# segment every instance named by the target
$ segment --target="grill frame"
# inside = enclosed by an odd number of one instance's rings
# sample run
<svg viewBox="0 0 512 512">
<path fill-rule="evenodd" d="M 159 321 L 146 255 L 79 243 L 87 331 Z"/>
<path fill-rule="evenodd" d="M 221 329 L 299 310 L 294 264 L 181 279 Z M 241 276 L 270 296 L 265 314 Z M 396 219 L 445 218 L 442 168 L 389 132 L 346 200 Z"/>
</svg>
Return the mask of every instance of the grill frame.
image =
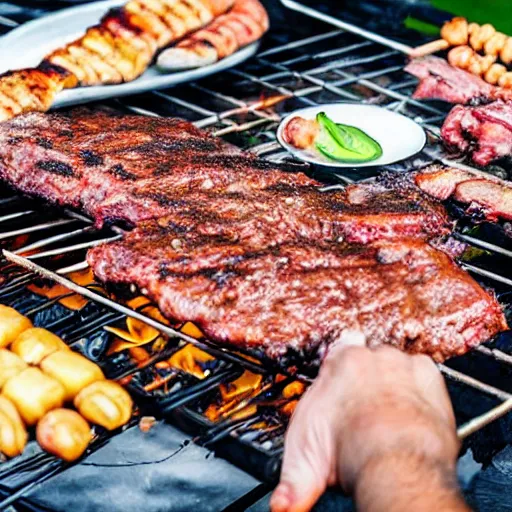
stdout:
<svg viewBox="0 0 512 512">
<path fill-rule="evenodd" d="M 346 88 L 359 87 L 374 93 L 369 102 L 383 97 L 389 108 L 406 114 L 417 113 L 414 117 L 428 132 L 430 143 L 419 157 L 425 160 L 436 161 L 473 172 L 482 172 L 460 160 L 455 160 L 441 152 L 438 143 L 439 127 L 447 112 L 446 108 L 411 100 L 410 92 L 417 82 L 412 77 L 384 86 L 378 81 L 400 72 L 403 66 L 398 64 L 409 51 L 410 47 L 305 7 L 293 0 L 280 0 L 289 9 L 337 28 L 265 49 L 249 65 L 222 73 L 239 84 L 246 83 L 274 95 L 254 100 L 238 98 L 202 82 L 189 84 L 172 91 L 155 91 L 133 98 L 115 99 L 109 104 L 128 112 L 157 117 L 169 111 L 184 109 L 197 127 L 210 129 L 217 136 L 226 138 L 256 132 L 257 143 L 249 148 L 257 155 L 279 163 L 288 157 L 272 135 L 273 128 L 290 110 L 274 110 L 290 100 L 304 106 L 316 104 L 315 95 L 327 94 L 343 101 L 358 101 L 362 98 Z M 90 220 L 75 212 L 65 211 L 60 218 L 12 231 L 0 232 L 0 241 L 19 235 L 68 227 L 72 228 L 15 251 L 3 251 L 6 260 L 28 271 L 18 275 L 8 288 L 0 288 L 0 302 L 6 294 L 24 287 L 36 275 L 44 276 L 116 312 L 145 322 L 170 336 L 195 345 L 242 368 L 267 374 L 273 370 L 265 365 L 258 365 L 213 344 L 192 338 L 136 311 L 132 311 L 92 290 L 75 284 L 64 277 L 71 272 L 86 268 L 81 261 L 53 272 L 33 261 L 66 252 L 83 250 L 105 240 L 97 238 L 89 242 L 62 246 L 27 257 L 20 256 L 24 251 L 44 249 L 93 231 Z M 464 439 L 512 410 L 512 393 L 496 388 L 441 363 L 438 367 L 448 380 L 459 382 L 500 401 L 499 405 L 461 425 L 458 430 L 459 438 Z M 195 440 L 208 446 L 230 436 L 239 426 L 229 422 L 209 429 Z M 456 236 L 467 243 L 510 258 L 512 252 L 503 247 L 460 232 Z M 465 262 L 464 267 L 471 272 L 512 288 L 512 279 Z M 512 356 L 494 348 L 483 345 L 474 350 L 512 368 Z M 331 173 L 325 188 L 340 187 L 358 180 L 350 173 Z M 339 49 L 313 53 L 305 49 L 320 44 L 331 44 L 341 37 L 353 42 Z M 10 212 L 0 218 L 0 228 L 4 222 L 31 216 L 34 210 Z M 187 100 L 190 93 L 207 95 L 216 106 L 212 108 Z M 32 487 L 32 483 L 0 503 L 0 508 L 21 499 Z M 372 66 L 381 60 L 386 62 L 386 67 L 354 73 L 347 70 L 360 66 Z M 276 476 L 281 449 L 277 451 L 270 464 L 271 479 Z M 374 48 L 380 52 L 352 59 L 350 54 L 358 50 L 368 50 Z M 302 55 L 276 62 L 272 59 L 279 55 L 304 50 Z M 301 63 L 326 59 L 327 63 L 300 71 Z M 17 26 L 16 21 L 0 16 L 0 24 L 10 28 Z M 41 479 L 35 481 L 36 486 L 59 470 L 52 467 L 51 471 Z M 306 86 L 297 88 L 283 85 L 287 79 Z M 0 200 L 0 207 L 16 201 L 14 196 Z M 148 96 L 150 103 L 165 102 L 157 108 L 147 108 Z M 120 237 L 122 231 L 113 228 L 112 239 Z M 217 104 L 227 105 L 224 109 L 217 108 Z M 85 224 L 76 229 L 76 222 Z M 306 376 L 301 376 L 307 382 L 312 381 Z"/>
</svg>

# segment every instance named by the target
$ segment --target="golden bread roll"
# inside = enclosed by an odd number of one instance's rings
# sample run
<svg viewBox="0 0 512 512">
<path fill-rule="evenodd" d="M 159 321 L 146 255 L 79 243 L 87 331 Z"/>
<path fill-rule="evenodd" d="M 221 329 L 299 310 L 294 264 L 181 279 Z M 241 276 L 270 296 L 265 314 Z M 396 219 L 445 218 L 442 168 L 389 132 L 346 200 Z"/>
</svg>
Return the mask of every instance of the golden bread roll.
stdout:
<svg viewBox="0 0 512 512">
<path fill-rule="evenodd" d="M 27 368 L 27 364 L 18 356 L 7 349 L 2 348 L 0 351 L 0 391 L 8 380 L 18 374 L 22 371 Z"/>
<path fill-rule="evenodd" d="M 85 357 L 77 353 L 70 350 L 61 350 L 51 354 L 42 361 L 40 365 L 41 369 L 48 375 L 59 381 L 64 387 L 66 391 L 65 400 L 71 402 L 81 390 L 90 384 L 96 381 L 105 379 L 104 375 L 98 365 L 92 362 Z"/>
<path fill-rule="evenodd" d="M 122 386 L 112 381 L 105 380 L 96 382 L 85 388 L 76 396 L 74 404 L 82 416 L 90 422 L 102 426 L 108 430 L 113 430 L 126 424 L 131 419 L 133 403 L 129 394 Z"/>
<path fill-rule="evenodd" d="M 27 442 L 28 434 L 21 418 L 14 404 L 5 397 L 0 395 L 0 452 L 9 457 L 14 457 L 22 453 Z"/>
<path fill-rule="evenodd" d="M 91 432 L 89 424 L 80 414 L 73 410 L 59 408 L 49 412 L 37 423 L 36 435 L 39 445 L 46 451 L 66 461 L 70 462 L 80 458 L 87 448 L 91 439 Z"/>
<path fill-rule="evenodd" d="M 0 304 L 0 348 L 4 348 L 9 346 L 23 331 L 31 327 L 32 327 L 32 322 L 26 317 L 18 312 L 13 308 Z"/>
<path fill-rule="evenodd" d="M 45 374 L 38 368 L 30 367 L 8 380 L 2 389 L 2 394 L 13 402 L 25 423 L 28 425 L 35 425 L 48 411 L 63 406 L 65 395 L 65 389 L 59 381 Z"/>
<path fill-rule="evenodd" d="M 59 337 L 47 330 L 42 328 L 29 328 L 20 334 L 12 344 L 10 348 L 16 354 L 27 363 L 31 365 L 39 365 L 44 358 L 58 350 L 71 350 Z"/>
</svg>

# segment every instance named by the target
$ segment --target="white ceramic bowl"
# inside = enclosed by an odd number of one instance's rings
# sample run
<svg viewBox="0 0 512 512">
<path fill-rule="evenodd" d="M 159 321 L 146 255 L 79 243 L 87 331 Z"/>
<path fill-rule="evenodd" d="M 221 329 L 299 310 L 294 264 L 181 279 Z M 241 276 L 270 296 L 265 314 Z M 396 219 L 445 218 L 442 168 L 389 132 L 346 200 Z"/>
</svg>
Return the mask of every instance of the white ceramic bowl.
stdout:
<svg viewBox="0 0 512 512">
<path fill-rule="evenodd" d="M 298 110 L 287 116 L 281 123 L 277 132 L 277 137 L 281 145 L 298 159 L 319 165 L 340 168 L 350 168 L 386 165 L 408 158 L 421 151 L 426 142 L 426 134 L 422 127 L 408 117 L 380 107 L 371 105 L 338 103 L 339 104 L 327 104 Z M 283 134 L 288 122 L 294 117 L 299 116 L 308 120 L 313 120 L 319 112 L 324 112 L 335 122 L 354 126 L 364 131 L 381 145 L 383 153 L 381 157 L 370 162 L 360 163 L 347 163 L 329 159 L 316 150 L 304 150 L 293 147 L 284 140 Z"/>
</svg>

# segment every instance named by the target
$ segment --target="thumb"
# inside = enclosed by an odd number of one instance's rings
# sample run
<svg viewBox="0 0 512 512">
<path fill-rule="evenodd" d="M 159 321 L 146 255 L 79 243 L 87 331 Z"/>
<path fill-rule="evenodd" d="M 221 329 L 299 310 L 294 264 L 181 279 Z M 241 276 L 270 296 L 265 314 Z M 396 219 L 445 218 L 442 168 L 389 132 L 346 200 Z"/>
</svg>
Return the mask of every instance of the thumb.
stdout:
<svg viewBox="0 0 512 512">
<path fill-rule="evenodd" d="M 284 458 L 279 485 L 274 492 L 270 502 L 271 512 L 307 512 L 312 508 L 328 486 L 334 483 L 335 471 L 332 442 L 332 434 L 329 430 L 328 421 L 322 421 L 317 408 L 315 415 L 308 405 L 306 398 L 311 398 L 309 391 L 299 403 L 286 437 Z"/>
</svg>

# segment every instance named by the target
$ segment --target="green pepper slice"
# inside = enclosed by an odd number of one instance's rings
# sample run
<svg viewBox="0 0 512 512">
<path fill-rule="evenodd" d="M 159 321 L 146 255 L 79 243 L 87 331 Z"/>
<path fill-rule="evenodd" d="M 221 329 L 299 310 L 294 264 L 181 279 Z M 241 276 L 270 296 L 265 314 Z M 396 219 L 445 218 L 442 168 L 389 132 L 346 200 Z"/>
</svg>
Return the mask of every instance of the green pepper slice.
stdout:
<svg viewBox="0 0 512 512">
<path fill-rule="evenodd" d="M 323 154 L 332 159 L 347 162 L 362 163 L 375 160 L 382 155 L 382 149 L 379 143 L 372 138 L 363 131 L 356 127 L 347 125 L 334 123 L 324 112 L 318 114 L 316 119 L 320 126 L 320 134 L 316 142 L 317 149 Z"/>
</svg>

